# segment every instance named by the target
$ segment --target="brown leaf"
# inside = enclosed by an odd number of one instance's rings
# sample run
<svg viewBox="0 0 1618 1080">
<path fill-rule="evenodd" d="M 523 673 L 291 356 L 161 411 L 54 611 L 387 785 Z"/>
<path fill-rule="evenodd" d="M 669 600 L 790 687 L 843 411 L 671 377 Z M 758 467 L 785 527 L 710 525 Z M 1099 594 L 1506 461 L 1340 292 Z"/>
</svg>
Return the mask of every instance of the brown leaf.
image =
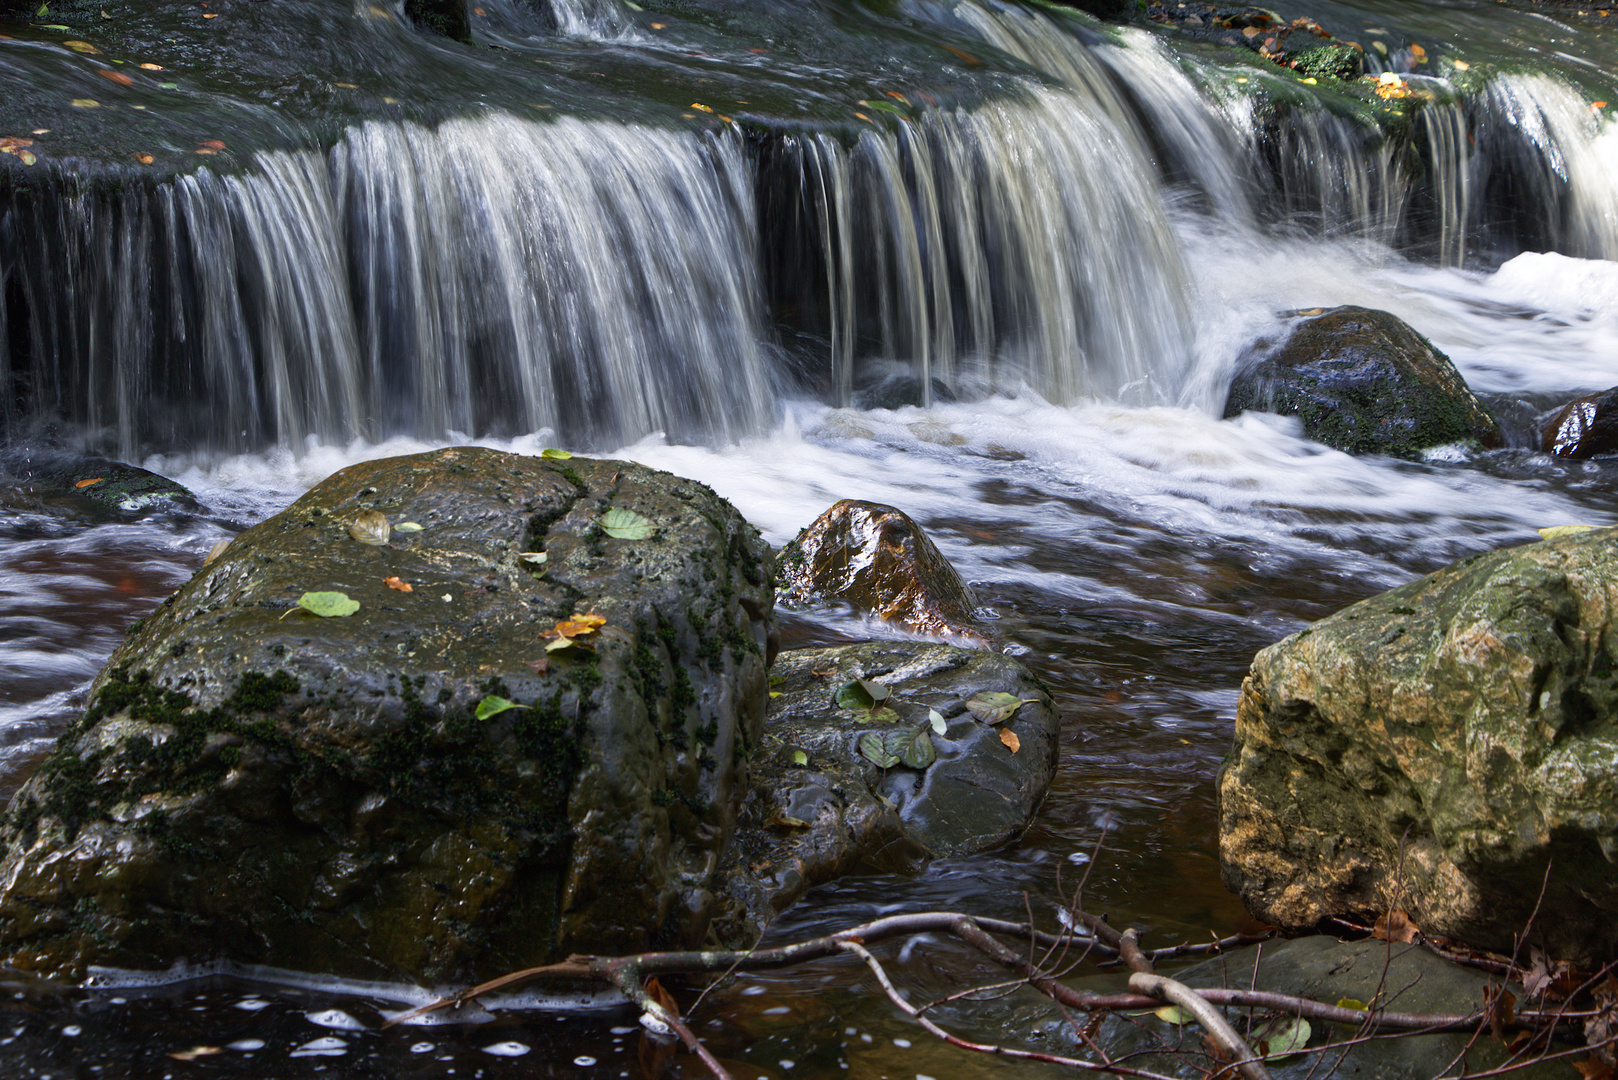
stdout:
<svg viewBox="0 0 1618 1080">
<path fill-rule="evenodd" d="M 1514 1023 L 1515 1019 L 1514 1007 L 1516 1002 L 1515 996 L 1505 989 L 1491 983 L 1485 989 L 1485 999 L 1490 1029 L 1495 1040 L 1505 1043 L 1505 1029 Z"/>
<path fill-rule="evenodd" d="M 1020 740 L 1016 734 L 1008 729 L 1002 728 L 999 733 L 1000 741 L 1015 755 L 1020 749 Z"/>
<path fill-rule="evenodd" d="M 1372 932 L 1374 939 L 1409 944 L 1415 942 L 1421 932 L 1417 926 L 1410 920 L 1408 914 L 1402 910 L 1395 909 L 1377 919 Z"/>
<path fill-rule="evenodd" d="M 533 670 L 537 674 L 542 675 L 546 673 L 548 669 L 548 657 L 541 657 L 541 658 L 527 662 L 526 666 Z"/>
<path fill-rule="evenodd" d="M 154 159 L 153 155 L 146 153 L 138 153 L 134 155 L 140 163 L 149 165 L 153 163 Z"/>
<path fill-rule="evenodd" d="M 34 145 L 34 140 L 14 137 L 4 137 L 0 139 L 0 152 L 12 153 L 16 150 L 28 147 Z"/>
<path fill-rule="evenodd" d="M 217 140 L 199 141 L 199 146 L 209 148 L 218 151 L 223 151 L 227 149 L 226 145 L 223 141 Z"/>
<path fill-rule="evenodd" d="M 410 584 L 401 580 L 398 576 L 391 576 L 384 579 L 384 584 L 390 588 L 401 592 L 408 593 L 413 592 L 413 586 Z"/>
<path fill-rule="evenodd" d="M 660 983 L 655 977 L 649 977 L 644 985 L 645 990 L 649 997 L 670 1014 L 676 1017 L 680 1015 L 678 1004 L 674 998 Z"/>
<path fill-rule="evenodd" d="M 120 85 L 126 86 L 133 85 L 134 79 L 130 76 L 122 72 L 115 71 L 108 69 L 98 69 L 98 74 Z"/>
<path fill-rule="evenodd" d="M 1594 1056 L 1585 1061 L 1577 1061 L 1572 1063 L 1574 1068 L 1579 1072 L 1583 1080 L 1611 1080 L 1614 1074 L 1612 1066 Z"/>
<path fill-rule="evenodd" d="M 576 613 L 566 620 L 556 624 L 553 630 L 544 632 L 542 636 L 552 639 L 576 639 L 593 634 L 601 627 L 605 625 L 606 619 L 593 613 L 589 614 Z"/>
</svg>

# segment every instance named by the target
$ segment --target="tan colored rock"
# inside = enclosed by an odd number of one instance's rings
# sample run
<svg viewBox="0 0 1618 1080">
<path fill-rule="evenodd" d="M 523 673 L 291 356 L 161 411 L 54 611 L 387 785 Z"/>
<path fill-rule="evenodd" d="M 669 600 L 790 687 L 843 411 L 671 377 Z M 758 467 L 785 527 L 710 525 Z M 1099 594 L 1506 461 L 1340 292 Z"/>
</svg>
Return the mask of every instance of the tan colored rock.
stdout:
<svg viewBox="0 0 1618 1080">
<path fill-rule="evenodd" d="M 1618 631 L 1618 529 L 1602 529 L 1473 558 L 1346 609 L 1259 653 L 1243 686 L 1233 751 L 1220 777 L 1220 845 L 1225 880 L 1260 918 L 1291 928 L 1311 927 L 1328 915 L 1370 918 L 1393 907 L 1404 908 L 1422 930 L 1509 952 L 1545 889 L 1535 937 L 1561 958 L 1589 961 L 1618 953 Z"/>
</svg>

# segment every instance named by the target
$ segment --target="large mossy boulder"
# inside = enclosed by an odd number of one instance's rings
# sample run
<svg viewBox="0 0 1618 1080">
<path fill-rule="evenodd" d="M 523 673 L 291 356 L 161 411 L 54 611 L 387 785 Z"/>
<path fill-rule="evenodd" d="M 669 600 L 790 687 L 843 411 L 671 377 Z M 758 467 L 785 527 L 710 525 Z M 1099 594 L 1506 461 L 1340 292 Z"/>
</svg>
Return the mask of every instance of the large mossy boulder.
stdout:
<svg viewBox="0 0 1618 1080">
<path fill-rule="evenodd" d="M 992 639 L 976 620 L 975 599 L 968 585 L 915 521 L 898 508 L 878 503 L 845 499 L 834 504 L 782 550 L 778 563 L 784 601 L 790 604 L 842 603 L 911 632 L 946 638 L 967 645 L 988 646 Z"/>
<path fill-rule="evenodd" d="M 1618 568 L 1618 529 L 1607 528 L 1481 555 L 1346 609 L 1258 653 L 1243 685 L 1232 752 L 1220 776 L 1220 844 L 1224 879 L 1257 917 L 1289 928 L 1309 928 L 1332 914 L 1367 919 L 1402 908 L 1423 930 L 1509 953 L 1534 914 L 1532 940 L 1556 956 L 1580 962 L 1618 957 Z"/>
<path fill-rule="evenodd" d="M 1424 450 L 1443 445 L 1472 442 L 1491 449 L 1504 443 L 1498 424 L 1485 405 L 1472 393 L 1451 360 L 1407 324 L 1387 312 L 1346 305 L 1299 319 L 1280 347 L 1260 346 L 1241 359 L 1223 413 L 1228 419 L 1250 410 L 1298 416 L 1308 436 L 1347 453 L 1418 458 Z"/>
<path fill-rule="evenodd" d="M 1000 847 L 1022 835 L 1056 773 L 1060 720 L 1049 694 L 1035 675 L 1017 660 L 995 652 L 932 643 L 891 641 L 781 652 L 771 672 L 774 691 L 762 747 L 756 756 L 729 879 L 731 892 L 753 926 L 766 922 L 811 887 L 850 873 L 913 873 L 934 857 L 962 856 Z M 925 735 L 937 757 L 921 769 L 902 763 L 882 768 L 859 751 L 861 737 L 900 731 Z M 854 679 L 865 679 L 890 690 L 880 713 L 839 706 L 838 691 Z M 968 707 L 981 694 L 1010 695 L 1018 704 L 1002 724 L 987 723 Z M 943 720 L 944 733 L 935 732 L 928 717 L 935 710 Z"/>
<path fill-rule="evenodd" d="M 1542 437 L 1542 450 L 1560 456 L 1580 459 L 1618 452 L 1618 387 L 1579 398 L 1557 411 L 1545 428 Z"/>
<path fill-rule="evenodd" d="M 434 981 L 479 979 L 581 950 L 618 951 L 702 944 L 709 928 L 717 863 L 729 841 L 765 713 L 773 595 L 768 547 L 728 504 L 702 485 L 621 461 L 547 460 L 471 447 L 352 465 L 239 538 L 131 634 L 93 686 L 85 714 L 13 800 L 0 829 L 0 957 L 18 968 L 71 977 L 91 965 L 146 969 L 214 957 L 345 976 Z M 325 618 L 298 606 L 304 592 L 346 593 L 358 610 Z M 651 527 L 620 529 L 602 520 L 610 509 L 640 514 Z M 584 622 L 560 649 L 555 627 L 578 612 L 602 619 Z M 391 526 L 386 544 L 375 542 L 379 516 Z"/>
</svg>

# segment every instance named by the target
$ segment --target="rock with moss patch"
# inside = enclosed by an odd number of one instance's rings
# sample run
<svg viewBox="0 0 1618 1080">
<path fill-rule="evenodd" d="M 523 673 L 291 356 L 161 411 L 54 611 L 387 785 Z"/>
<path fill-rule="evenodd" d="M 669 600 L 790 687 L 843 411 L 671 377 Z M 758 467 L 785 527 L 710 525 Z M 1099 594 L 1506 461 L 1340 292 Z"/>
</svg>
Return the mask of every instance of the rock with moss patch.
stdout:
<svg viewBox="0 0 1618 1080">
<path fill-rule="evenodd" d="M 624 462 L 527 458 L 485 449 L 459 448 L 350 466 L 239 538 L 136 630 L 92 687 L 87 712 L 11 802 L 0 837 L 0 956 L 18 968 L 71 976 L 91 965 L 144 969 L 218 958 L 348 976 L 442 982 L 478 979 L 580 950 L 630 951 L 706 940 L 718 860 L 733 831 L 745 767 L 763 724 L 773 596 L 768 548 L 730 506 L 702 485 Z M 644 515 L 656 528 L 648 539 L 614 540 L 599 521 L 614 506 Z M 347 617 L 321 617 L 297 605 L 304 592 L 341 591 L 360 606 Z M 392 537 L 381 546 L 356 540 L 349 526 L 373 512 L 389 519 Z M 556 649 L 555 625 L 579 612 L 605 620 Z M 478 718 L 478 702 L 491 694 L 519 705 Z"/>
<path fill-rule="evenodd" d="M 988 646 L 992 639 L 976 620 L 974 597 L 965 582 L 913 519 L 893 506 L 847 499 L 835 503 L 782 551 L 778 563 L 786 602 L 804 604 L 839 602 L 913 632 L 953 639 L 964 644 Z"/>
<path fill-rule="evenodd" d="M 1506 953 L 1533 918 L 1534 941 L 1558 957 L 1589 963 L 1618 953 L 1618 531 L 1608 528 L 1477 556 L 1348 608 L 1259 653 L 1242 688 L 1232 752 L 1219 779 L 1223 877 L 1260 919 L 1302 929 L 1334 914 L 1368 920 L 1393 907 L 1404 908 L 1421 929 Z"/>
<path fill-rule="evenodd" d="M 966 855 L 1003 846 L 1024 832 L 1055 774 L 1060 721 L 1047 690 L 1022 663 L 995 652 L 920 642 L 881 642 L 782 652 L 771 672 L 775 693 L 728 877 L 739 920 L 755 926 L 765 922 L 812 886 L 851 873 L 915 872 L 933 857 Z M 925 733 L 937 758 L 924 768 L 880 767 L 859 752 L 862 736 L 897 731 Z M 880 716 L 837 706 L 837 689 L 857 677 L 874 681 L 890 691 Z M 967 704 L 980 693 L 1008 694 L 1021 703 L 1004 724 L 995 727 L 973 716 Z M 937 734 L 929 721 L 930 710 L 941 714 L 946 731 Z"/>
<path fill-rule="evenodd" d="M 1618 453 L 1618 387 L 1603 392 L 1579 398 L 1558 410 L 1545 427 L 1542 438 L 1542 448 L 1547 452 L 1570 458 L 1587 458 L 1599 455 Z"/>
<path fill-rule="evenodd" d="M 1395 315 L 1346 305 L 1300 319 L 1280 346 L 1260 346 L 1243 359 L 1229 393 L 1223 416 L 1228 418 L 1252 410 L 1299 416 L 1309 437 L 1351 454 L 1381 454 L 1415 459 L 1426 449 L 1453 443 L 1473 443 L 1489 449 L 1503 444 L 1496 418 L 1470 390 L 1450 359 Z"/>
<path fill-rule="evenodd" d="M 31 501 L 67 510 L 86 510 L 93 514 L 113 511 L 117 514 L 136 514 L 167 510 L 196 511 L 200 508 L 193 493 L 178 483 L 145 468 L 97 457 L 86 458 L 51 452 L 12 451 L 0 456 L 0 473 L 8 476 L 6 501 L 21 505 Z"/>
<path fill-rule="evenodd" d="M 1349 82 L 1359 79 L 1364 73 L 1364 56 L 1362 51 L 1353 45 L 1341 43 L 1323 43 L 1310 46 L 1291 55 L 1289 65 L 1303 77 L 1327 77 Z"/>
</svg>

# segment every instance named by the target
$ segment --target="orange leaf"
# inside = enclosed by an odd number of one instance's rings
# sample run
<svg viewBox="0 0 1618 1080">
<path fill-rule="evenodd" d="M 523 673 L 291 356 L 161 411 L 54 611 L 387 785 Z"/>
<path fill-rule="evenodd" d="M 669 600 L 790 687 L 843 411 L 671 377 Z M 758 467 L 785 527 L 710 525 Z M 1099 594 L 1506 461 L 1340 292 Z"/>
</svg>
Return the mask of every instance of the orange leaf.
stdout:
<svg viewBox="0 0 1618 1080">
<path fill-rule="evenodd" d="M 133 84 L 134 81 L 132 77 L 124 73 L 105 69 L 98 69 L 98 74 L 120 85 L 128 86 Z"/>
<path fill-rule="evenodd" d="M 1020 740 L 1016 734 L 1008 729 L 1001 728 L 999 734 L 1000 739 L 1005 746 L 1014 754 L 1019 752 L 1020 748 Z"/>
<path fill-rule="evenodd" d="M 1613 1076 L 1613 1071 L 1611 1066 L 1592 1056 L 1591 1058 L 1581 1062 L 1572 1062 L 1573 1066 L 1579 1073 L 1584 1080 L 1610 1080 Z"/>
<path fill-rule="evenodd" d="M 226 145 L 223 141 L 215 140 L 199 141 L 199 146 L 211 148 L 217 151 L 223 151 L 227 149 Z"/>
<path fill-rule="evenodd" d="M 966 61 L 970 65 L 975 66 L 980 65 L 982 61 L 961 49 L 945 44 L 940 47 Z"/>
<path fill-rule="evenodd" d="M 143 164 L 152 164 L 154 160 L 153 154 L 138 153 L 135 156 L 138 161 Z"/>
<path fill-rule="evenodd" d="M 392 589 L 406 593 L 413 593 L 413 586 L 403 581 L 397 576 L 391 576 L 384 579 L 384 584 Z"/>
<path fill-rule="evenodd" d="M 94 478 L 77 481 L 74 486 L 78 489 L 82 489 L 102 482 L 104 478 Z"/>
<path fill-rule="evenodd" d="M 194 151 L 195 154 L 209 156 L 218 154 L 216 150 L 210 148 L 202 147 Z"/>
<path fill-rule="evenodd" d="M 139 67 L 145 70 L 158 71 L 164 70 L 162 66 L 151 62 L 140 63 Z"/>
<path fill-rule="evenodd" d="M 1379 916 L 1373 928 L 1374 939 L 1408 944 L 1414 942 L 1421 932 L 1404 911 L 1395 909 L 1383 916 Z"/>
<path fill-rule="evenodd" d="M 11 153 L 16 150 L 34 145 L 34 140 L 14 137 L 5 137 L 0 139 L 0 152 Z"/>
<path fill-rule="evenodd" d="M 548 638 L 577 638 L 595 633 L 607 621 L 600 615 L 576 613 L 567 620 L 556 624 L 554 631 L 543 634 Z"/>
</svg>

